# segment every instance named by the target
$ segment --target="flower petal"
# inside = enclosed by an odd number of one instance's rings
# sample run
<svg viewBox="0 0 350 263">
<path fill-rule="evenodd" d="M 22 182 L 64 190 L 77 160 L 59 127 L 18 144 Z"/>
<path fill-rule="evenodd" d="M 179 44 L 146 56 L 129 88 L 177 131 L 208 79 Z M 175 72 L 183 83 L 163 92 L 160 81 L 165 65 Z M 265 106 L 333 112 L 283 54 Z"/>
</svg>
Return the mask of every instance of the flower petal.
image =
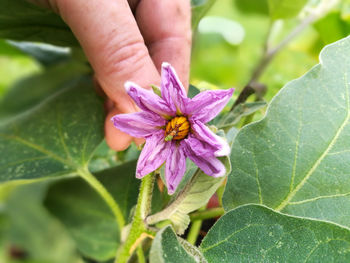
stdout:
<svg viewBox="0 0 350 263">
<path fill-rule="evenodd" d="M 216 177 L 220 177 L 225 175 L 226 173 L 226 169 L 222 162 L 215 157 L 214 156 L 210 157 L 206 157 L 198 155 L 195 151 L 201 151 L 197 148 L 196 150 L 192 149 L 189 145 L 185 145 L 188 147 L 184 147 L 185 152 L 187 157 L 192 161 L 206 174 L 210 176 Z M 180 142 L 183 143 L 187 144 L 185 139 L 184 141 Z"/>
<path fill-rule="evenodd" d="M 191 121 L 191 127 L 196 137 L 202 141 L 202 142 L 211 146 L 214 151 L 213 155 L 216 156 L 226 156 L 230 154 L 230 147 L 226 140 L 223 138 L 217 135 L 213 132 L 205 125 L 202 122 L 198 121 Z"/>
<path fill-rule="evenodd" d="M 186 156 L 184 152 L 182 147 L 174 142 L 172 142 L 170 153 L 168 156 L 166 163 L 165 177 L 168 191 L 168 194 L 171 195 L 175 192 L 186 170 Z"/>
<path fill-rule="evenodd" d="M 196 155 L 204 157 L 211 157 L 215 156 L 215 152 L 217 151 L 217 148 L 195 137 L 197 136 L 190 134 L 185 140 L 188 147 L 190 147 L 196 154 Z"/>
<path fill-rule="evenodd" d="M 176 73 L 174 69 L 171 65 L 167 63 L 163 63 L 161 73 L 161 91 L 162 97 L 167 103 L 171 109 L 175 113 L 185 113 L 186 108 L 185 107 L 189 100 L 187 97 L 186 92 Z"/>
<path fill-rule="evenodd" d="M 141 112 L 126 114 L 120 114 L 116 115 L 111 119 L 113 122 L 115 127 L 124 132 L 129 134 L 134 137 L 143 138 L 151 135 L 155 132 L 159 130 L 160 128 L 166 124 L 166 120 L 158 115 L 148 112 L 145 111 Z"/>
<path fill-rule="evenodd" d="M 171 143 L 164 141 L 164 132 L 162 129 L 146 139 L 146 143 L 139 157 L 136 170 L 136 177 L 141 178 L 157 169 L 165 162 L 169 155 L 170 151 Z"/>
<path fill-rule="evenodd" d="M 226 90 L 215 90 L 205 91 L 200 93 L 187 103 L 186 108 L 186 113 L 190 115 L 195 119 L 204 122 L 202 123 L 207 123 L 218 115 L 222 110 L 228 102 L 234 92 L 233 88 Z"/>
<path fill-rule="evenodd" d="M 128 94 L 142 110 L 152 112 L 167 118 L 170 116 L 174 115 L 174 112 L 169 109 L 169 105 L 161 98 L 152 91 L 150 90 L 144 89 L 140 87 L 136 84 L 131 82 L 126 82 L 125 85 L 126 90 Z"/>
</svg>

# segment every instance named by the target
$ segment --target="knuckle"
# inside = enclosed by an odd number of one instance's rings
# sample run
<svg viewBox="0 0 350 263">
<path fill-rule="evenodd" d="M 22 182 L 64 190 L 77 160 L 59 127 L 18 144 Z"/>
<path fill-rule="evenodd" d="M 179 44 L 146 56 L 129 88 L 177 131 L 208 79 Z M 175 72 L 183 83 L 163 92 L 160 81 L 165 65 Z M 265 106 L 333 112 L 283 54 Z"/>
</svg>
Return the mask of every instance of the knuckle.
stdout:
<svg viewBox="0 0 350 263">
<path fill-rule="evenodd" d="M 149 56 L 148 51 L 143 41 L 136 39 L 137 40 L 119 41 L 119 43 L 115 45 L 111 44 L 108 44 L 105 50 L 105 59 L 104 57 L 105 65 L 104 70 L 106 75 L 117 74 L 120 76 L 127 77 L 130 73 L 130 69 L 137 70 L 143 66 L 145 59 Z"/>
</svg>

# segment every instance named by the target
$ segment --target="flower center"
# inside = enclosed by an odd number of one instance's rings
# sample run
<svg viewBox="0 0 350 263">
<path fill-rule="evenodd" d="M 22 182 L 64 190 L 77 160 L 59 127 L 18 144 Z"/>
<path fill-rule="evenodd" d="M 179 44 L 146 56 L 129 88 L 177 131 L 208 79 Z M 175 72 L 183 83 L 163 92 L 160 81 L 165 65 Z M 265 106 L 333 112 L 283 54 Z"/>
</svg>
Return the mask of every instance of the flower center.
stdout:
<svg viewBox="0 0 350 263">
<path fill-rule="evenodd" d="M 188 134 L 190 130 L 190 124 L 186 117 L 182 116 L 178 116 L 180 117 L 175 117 L 168 122 L 166 126 L 165 133 L 165 141 L 176 140 L 181 140 L 185 138 Z"/>
</svg>

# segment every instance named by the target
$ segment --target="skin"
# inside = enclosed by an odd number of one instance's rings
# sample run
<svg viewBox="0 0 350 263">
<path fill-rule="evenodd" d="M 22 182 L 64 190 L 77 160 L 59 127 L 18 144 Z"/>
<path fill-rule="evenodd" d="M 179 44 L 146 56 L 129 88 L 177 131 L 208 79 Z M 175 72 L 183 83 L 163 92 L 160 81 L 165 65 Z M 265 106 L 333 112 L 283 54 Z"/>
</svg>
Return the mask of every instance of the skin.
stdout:
<svg viewBox="0 0 350 263">
<path fill-rule="evenodd" d="M 150 88 L 151 84 L 160 85 L 160 68 L 163 61 L 169 62 L 176 70 L 185 87 L 188 87 L 188 80 L 191 43 L 191 9 L 189 0 L 128 0 L 65 0 L 28 0 L 34 3 L 51 9 L 60 14 L 63 19 L 69 26 L 79 41 L 89 61 L 95 72 L 95 77 L 99 85 L 107 96 L 106 107 L 108 111 L 105 123 L 105 134 L 108 145 L 113 149 L 120 151 L 126 149 L 132 141 L 132 137 L 116 129 L 110 120 L 112 116 L 122 113 L 130 113 L 138 110 L 134 103 L 125 92 L 123 84 L 127 81 L 132 81 L 145 88 Z M 142 143 L 141 139 L 134 139 L 136 143 Z"/>
</svg>

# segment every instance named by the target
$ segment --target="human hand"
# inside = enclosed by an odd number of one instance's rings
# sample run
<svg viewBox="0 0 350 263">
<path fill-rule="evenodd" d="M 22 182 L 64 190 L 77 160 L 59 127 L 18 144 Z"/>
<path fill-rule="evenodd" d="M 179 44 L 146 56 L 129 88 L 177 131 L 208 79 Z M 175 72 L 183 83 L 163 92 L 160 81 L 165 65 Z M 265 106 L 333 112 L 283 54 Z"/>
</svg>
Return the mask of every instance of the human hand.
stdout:
<svg viewBox="0 0 350 263">
<path fill-rule="evenodd" d="M 162 62 L 169 62 L 176 70 L 185 87 L 188 87 L 188 79 L 191 42 L 191 17 L 190 0 L 128 0 L 70 0 L 28 0 L 31 2 L 48 7 L 60 14 L 63 19 L 69 26 L 79 41 L 90 63 L 94 70 L 97 81 L 108 97 L 107 106 L 108 112 L 105 123 L 105 134 L 108 145 L 114 150 L 123 150 L 128 147 L 133 138 L 115 128 L 110 120 L 112 116 L 122 113 L 130 113 L 138 110 L 134 103 L 125 92 L 123 84 L 127 81 L 132 81 L 147 89 L 152 84 L 160 84 L 160 78 L 159 72 Z"/>
</svg>

